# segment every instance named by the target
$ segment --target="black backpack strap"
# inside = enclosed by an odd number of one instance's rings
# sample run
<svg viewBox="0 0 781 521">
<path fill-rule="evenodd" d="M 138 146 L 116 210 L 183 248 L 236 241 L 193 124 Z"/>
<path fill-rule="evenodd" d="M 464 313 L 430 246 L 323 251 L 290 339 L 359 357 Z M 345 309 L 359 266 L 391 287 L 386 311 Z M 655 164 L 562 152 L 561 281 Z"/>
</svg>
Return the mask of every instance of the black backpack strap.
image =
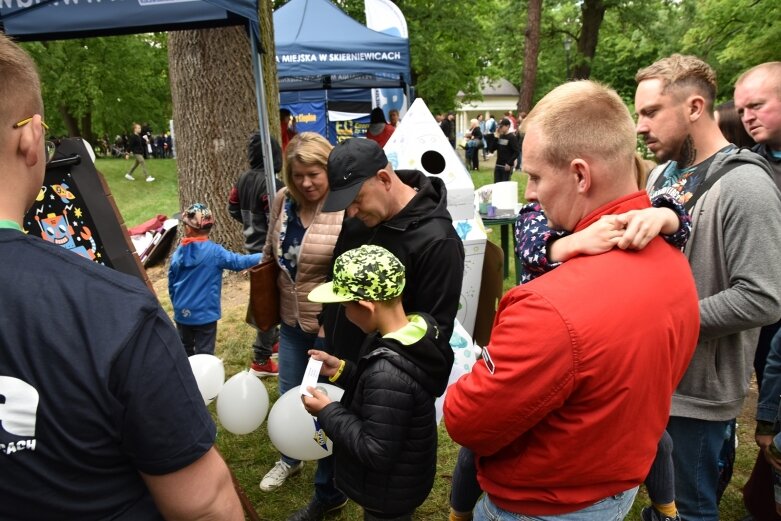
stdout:
<svg viewBox="0 0 781 521">
<path fill-rule="evenodd" d="M 730 161 L 729 163 L 724 165 L 701 182 L 690 199 L 683 205 L 685 209 L 689 214 L 699 199 L 719 180 L 726 174 L 735 168 L 747 164 L 754 164 L 747 161 Z M 749 150 L 747 149 L 741 148 L 733 152 L 736 156 L 741 153 L 742 150 Z"/>
</svg>

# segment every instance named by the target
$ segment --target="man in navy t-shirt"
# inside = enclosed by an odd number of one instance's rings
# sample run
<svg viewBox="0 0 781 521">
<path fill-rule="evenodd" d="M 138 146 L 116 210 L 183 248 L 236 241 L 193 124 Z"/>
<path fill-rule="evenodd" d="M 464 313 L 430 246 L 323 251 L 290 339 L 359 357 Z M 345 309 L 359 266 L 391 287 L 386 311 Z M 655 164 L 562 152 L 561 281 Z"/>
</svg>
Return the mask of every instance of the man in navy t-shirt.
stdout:
<svg viewBox="0 0 781 521">
<path fill-rule="evenodd" d="M 226 465 L 213 446 L 216 428 L 205 407 L 174 327 L 149 290 L 138 280 L 89 261 L 58 246 L 22 233 L 21 220 L 40 190 L 51 148 L 44 140 L 45 129 L 39 79 L 34 63 L 18 46 L 0 34 L 0 74 L 3 94 L 0 98 L 0 179 L 3 189 L 0 199 L 0 308 L 0 460 L 0 519 L 110 519 L 114 520 L 211 519 L 243 520 L 243 514 Z"/>
</svg>

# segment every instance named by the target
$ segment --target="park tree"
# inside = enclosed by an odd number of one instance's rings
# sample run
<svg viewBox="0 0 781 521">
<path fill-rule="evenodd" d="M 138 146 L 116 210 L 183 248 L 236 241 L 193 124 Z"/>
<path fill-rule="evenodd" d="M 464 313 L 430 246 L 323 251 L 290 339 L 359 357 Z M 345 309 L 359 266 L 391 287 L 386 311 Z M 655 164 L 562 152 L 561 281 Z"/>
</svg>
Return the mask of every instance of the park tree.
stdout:
<svg viewBox="0 0 781 521">
<path fill-rule="evenodd" d="M 519 96 L 518 110 L 522 112 L 529 112 L 533 105 L 534 94 L 536 82 L 540 41 L 540 28 L 541 22 L 542 0 L 529 0 L 527 10 L 527 23 L 524 35 L 525 44 L 524 47 L 524 57 L 522 79 Z"/>
<path fill-rule="evenodd" d="M 197 201 L 207 204 L 215 214 L 217 224 L 212 233 L 214 240 L 235 251 L 241 251 L 242 244 L 238 226 L 233 222 L 226 210 L 227 197 L 236 177 L 249 166 L 246 151 L 248 137 L 258 126 L 250 48 L 246 30 L 242 26 L 213 29 L 189 30 L 172 32 L 169 37 L 169 56 L 171 88 L 177 139 L 177 162 L 180 205 L 185 207 Z"/>
<path fill-rule="evenodd" d="M 731 99 L 736 79 L 743 71 L 757 64 L 781 59 L 781 24 L 777 23 L 781 16 L 781 3 L 774 0 L 700 0 L 683 38 L 681 50 L 686 53 L 694 54 L 706 61 L 717 70 L 719 87 L 718 96 L 719 100 Z"/>
<path fill-rule="evenodd" d="M 168 85 L 167 38 L 164 33 L 123 36 L 34 42 L 22 44 L 36 61 L 41 75 L 44 103 L 47 108 L 47 120 L 53 134 L 82 137 L 94 144 L 97 136 L 128 133 L 133 122 L 146 123 L 154 130 L 161 132 L 167 128 L 171 113 L 170 89 Z"/>
</svg>

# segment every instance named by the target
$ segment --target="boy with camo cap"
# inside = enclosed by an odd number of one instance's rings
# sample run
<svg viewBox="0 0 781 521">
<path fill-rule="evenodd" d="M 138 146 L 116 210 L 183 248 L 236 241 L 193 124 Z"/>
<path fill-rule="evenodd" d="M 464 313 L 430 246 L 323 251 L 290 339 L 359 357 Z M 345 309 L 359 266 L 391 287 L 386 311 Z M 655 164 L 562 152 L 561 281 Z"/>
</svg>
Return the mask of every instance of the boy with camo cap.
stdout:
<svg viewBox="0 0 781 521">
<path fill-rule="evenodd" d="M 336 487 L 364 508 L 364 520 L 411 520 L 413 511 L 423 503 L 432 488 L 436 466 L 437 433 L 434 402 L 445 390 L 451 368 L 436 346 L 439 331 L 432 317 L 421 313 L 405 315 L 401 298 L 405 283 L 405 268 L 393 254 L 380 246 L 366 245 L 344 252 L 335 260 L 332 281 L 319 286 L 308 295 L 311 301 L 325 303 L 344 303 L 347 318 L 368 335 L 361 349 L 359 362 L 354 364 L 317 350 L 308 351 L 314 359 L 324 361 L 319 373 L 346 390 L 340 402 L 333 402 L 320 390 L 308 387 L 312 397 L 302 397 L 307 410 L 317 418 L 334 445 Z"/>
</svg>

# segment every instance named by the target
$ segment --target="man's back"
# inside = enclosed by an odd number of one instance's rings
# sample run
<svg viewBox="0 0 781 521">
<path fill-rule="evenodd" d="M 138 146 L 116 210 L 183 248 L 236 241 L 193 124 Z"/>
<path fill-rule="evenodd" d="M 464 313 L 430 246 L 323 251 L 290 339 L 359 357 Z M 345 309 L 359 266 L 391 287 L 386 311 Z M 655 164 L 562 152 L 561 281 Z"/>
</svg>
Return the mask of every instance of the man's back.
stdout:
<svg viewBox="0 0 781 521">
<path fill-rule="evenodd" d="M 478 467 L 481 486 L 501 508 L 530 515 L 557 514 L 582 509 L 608 495 L 617 494 L 643 482 L 668 418 L 671 394 L 685 370 L 696 343 L 698 327 L 697 294 L 684 256 L 660 239 L 655 239 L 643 251 L 612 250 L 606 254 L 572 259 L 554 271 L 507 293 L 500 303 L 485 361 L 449 391 L 444 414 L 451 436 L 480 456 Z M 601 209 L 605 213 L 617 213 L 642 206 L 633 205 Z M 661 266 L 668 277 L 662 285 L 657 275 Z M 644 194 L 637 193 L 631 202 L 647 201 Z M 471 407 L 474 403 L 491 403 L 491 407 Z M 579 229 L 591 222 L 588 217 L 579 224 Z"/>
<path fill-rule="evenodd" d="M 160 516 L 138 471 L 155 475 L 173 472 L 202 457 L 211 447 L 216 429 L 200 399 L 195 382 L 174 329 L 151 294 L 138 280 L 86 261 L 58 247 L 14 231 L 0 230 L 0 251 L 3 316 L 0 320 L 0 389 L 6 400 L 0 439 L 6 472 L 0 473 L 0 519 L 44 519 L 56 516 L 85 519 L 156 519 Z"/>
</svg>

